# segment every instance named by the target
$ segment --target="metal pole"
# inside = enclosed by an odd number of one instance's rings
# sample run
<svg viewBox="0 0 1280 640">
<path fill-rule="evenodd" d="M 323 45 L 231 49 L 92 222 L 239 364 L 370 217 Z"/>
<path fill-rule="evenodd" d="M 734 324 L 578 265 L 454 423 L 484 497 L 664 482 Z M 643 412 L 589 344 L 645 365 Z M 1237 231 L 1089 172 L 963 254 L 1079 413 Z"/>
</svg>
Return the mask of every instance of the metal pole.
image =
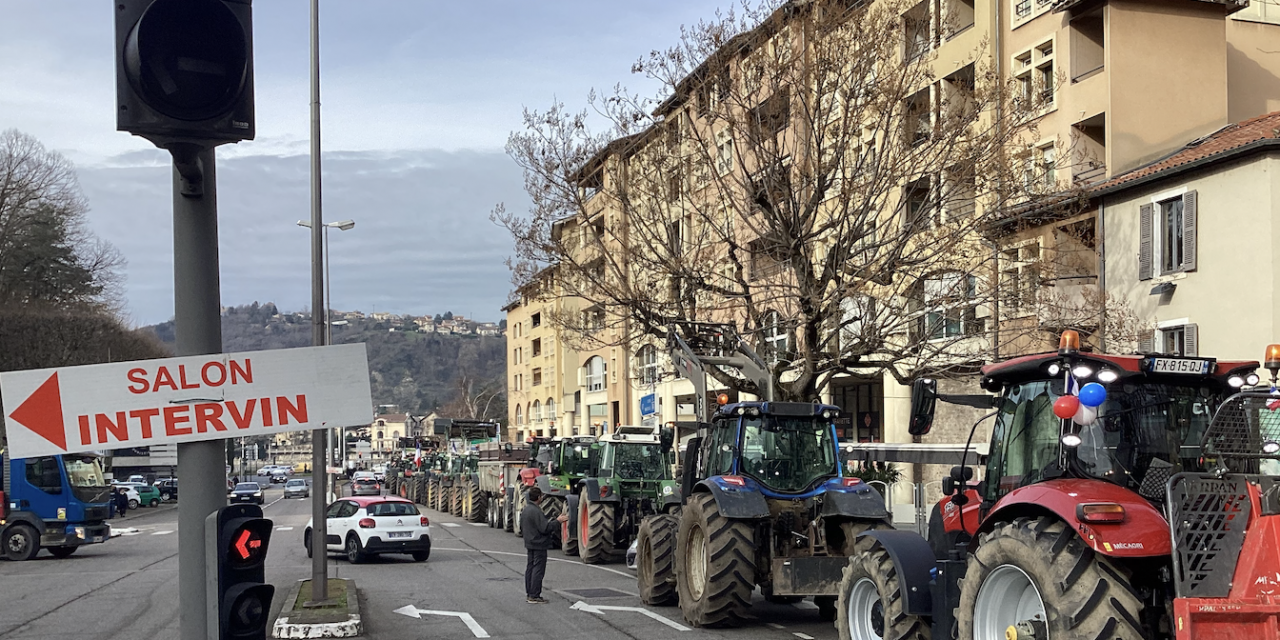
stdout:
<svg viewBox="0 0 1280 640">
<path fill-rule="evenodd" d="M 311 0 L 310 7 L 310 85 L 311 139 L 310 143 L 311 163 L 311 228 L 313 345 L 321 346 L 325 345 L 324 318 L 322 311 L 325 307 L 323 281 L 323 222 L 321 202 L 321 158 L 319 44 L 319 0 Z M 327 580 L 327 555 L 324 551 L 327 532 L 325 516 L 326 454 L 324 431 L 314 431 L 311 438 L 313 447 L 312 458 L 312 511 L 313 523 L 312 546 L 311 602 L 321 602 L 328 599 Z"/>
<path fill-rule="evenodd" d="M 221 353 L 220 298 L 214 150 L 210 148 L 195 153 L 196 162 L 203 172 L 203 190 L 200 195 L 182 196 L 183 178 L 174 167 L 174 260 L 176 352 L 179 356 Z M 181 638 L 206 638 L 208 597 L 206 586 L 205 521 L 207 516 L 226 505 L 224 457 L 225 445 L 221 439 L 177 445 L 178 468 L 177 473 L 183 492 L 179 508 L 179 589 Z"/>
<path fill-rule="evenodd" d="M 325 314 L 324 318 L 325 344 L 332 344 L 331 319 L 331 290 L 330 267 L 331 258 L 328 234 L 331 227 L 325 224 L 323 233 L 324 241 L 324 256 Z M 338 490 L 338 479 L 337 474 L 328 474 L 332 495 L 331 499 L 335 500 L 340 497 Z M 336 440 L 333 436 L 335 429 L 330 429 L 328 437 L 331 441 L 330 452 L 336 452 Z M 330 461 L 326 466 L 335 466 L 332 461 L 334 453 L 330 453 Z"/>
</svg>

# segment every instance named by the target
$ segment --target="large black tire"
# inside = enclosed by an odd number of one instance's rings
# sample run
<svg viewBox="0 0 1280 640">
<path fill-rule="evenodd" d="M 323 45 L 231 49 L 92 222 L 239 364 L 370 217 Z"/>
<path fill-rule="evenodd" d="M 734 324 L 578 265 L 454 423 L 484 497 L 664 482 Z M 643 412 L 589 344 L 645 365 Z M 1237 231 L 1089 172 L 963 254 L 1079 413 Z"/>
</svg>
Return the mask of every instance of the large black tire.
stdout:
<svg viewBox="0 0 1280 640">
<path fill-rule="evenodd" d="M 578 542 L 580 557 L 585 564 L 599 564 L 618 560 L 620 556 L 616 538 L 616 503 L 591 502 L 584 491 L 579 500 L 578 521 Z"/>
<path fill-rule="evenodd" d="M 500 526 L 498 520 L 498 505 L 496 501 L 490 500 L 486 500 L 485 521 L 489 528 L 496 528 Z"/>
<path fill-rule="evenodd" d="M 523 537 L 522 526 L 520 522 L 520 515 L 527 504 L 527 500 L 528 490 L 522 488 L 517 492 L 512 527 L 512 532 L 518 537 Z"/>
<path fill-rule="evenodd" d="M 25 524 L 14 524 L 4 533 L 3 546 L 4 555 L 14 561 L 25 561 L 33 559 L 38 553 L 40 548 L 39 535 L 33 527 Z"/>
<path fill-rule="evenodd" d="M 910 616 L 905 613 L 906 596 L 901 592 L 901 584 L 889 553 L 881 546 L 876 545 L 850 558 L 844 570 L 839 589 L 836 626 L 840 640 L 931 640 L 930 623 L 919 616 Z"/>
<path fill-rule="evenodd" d="M 481 489 L 478 482 L 468 482 L 466 488 L 468 494 L 466 499 L 469 507 L 469 513 L 465 516 L 469 522 L 477 523 L 484 522 L 486 516 L 487 502 L 487 496 Z"/>
<path fill-rule="evenodd" d="M 1050 637 L 1083 640 L 1140 640 L 1150 636 L 1142 631 L 1143 603 L 1132 588 L 1130 571 L 1093 551 L 1075 532 L 1056 519 L 1024 517 L 996 525 L 993 530 L 980 536 L 977 548 L 969 557 L 965 575 L 960 584 L 960 604 L 956 611 L 960 639 L 997 640 L 1003 637 L 1004 629 L 1018 621 L 990 615 L 979 604 L 1006 602 L 1018 596 L 994 590 L 1009 577 L 1029 579 L 1038 592 L 1045 609 L 1045 620 L 1041 621 Z M 991 593 L 984 593 L 984 585 L 996 574 L 1002 578 L 992 581 Z M 983 627 L 1001 632 L 1000 637 L 986 631 Z"/>
<path fill-rule="evenodd" d="M 654 606 L 670 606 L 676 604 L 678 598 L 675 580 L 675 568 L 676 542 L 679 519 L 672 515 L 663 514 L 646 518 L 640 524 L 637 537 L 637 562 L 638 584 L 641 599 L 644 604 Z"/>
<path fill-rule="evenodd" d="M 448 490 L 450 504 L 449 513 L 460 518 L 463 514 L 463 492 L 461 487 L 456 485 L 451 487 Z"/>
<path fill-rule="evenodd" d="M 504 496 L 500 505 L 503 521 L 502 528 L 507 532 L 513 532 L 515 517 L 518 513 L 513 507 L 511 496 Z"/>
<path fill-rule="evenodd" d="M 60 546 L 56 547 L 49 547 L 48 549 L 53 556 L 60 559 L 70 557 L 78 548 L 77 546 Z"/>
<path fill-rule="evenodd" d="M 698 494 L 691 497 L 682 512 L 677 539 L 676 568 L 680 605 L 684 618 L 695 627 L 738 625 L 746 618 L 754 585 L 756 572 L 754 531 L 749 521 L 725 518 L 711 494 Z"/>
</svg>

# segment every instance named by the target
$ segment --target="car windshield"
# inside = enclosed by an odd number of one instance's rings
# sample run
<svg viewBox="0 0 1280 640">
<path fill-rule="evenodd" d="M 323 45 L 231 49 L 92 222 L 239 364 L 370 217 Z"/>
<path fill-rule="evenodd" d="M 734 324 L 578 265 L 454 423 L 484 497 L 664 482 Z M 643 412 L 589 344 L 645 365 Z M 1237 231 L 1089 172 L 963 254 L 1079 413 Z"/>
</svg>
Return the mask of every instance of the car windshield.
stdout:
<svg viewBox="0 0 1280 640">
<path fill-rule="evenodd" d="M 414 516 L 419 515 L 419 511 L 413 504 L 405 502 L 383 502 L 379 503 L 371 503 L 366 508 L 367 513 L 371 516 Z"/>
<path fill-rule="evenodd" d="M 355 480 L 356 483 L 365 484 L 369 484 L 376 483 L 376 480 L 372 478 L 362 477 Z"/>
<path fill-rule="evenodd" d="M 256 491 L 260 490 L 260 486 L 255 483 L 240 483 L 235 486 L 235 491 Z"/>
<path fill-rule="evenodd" d="M 614 477 L 625 480 L 658 479 L 671 479 L 670 467 L 665 463 L 661 446 L 657 444 L 644 444 L 610 443 L 601 465 L 602 472 L 612 471 Z"/>
<path fill-rule="evenodd" d="M 830 423 L 820 419 L 810 418 L 766 416 L 762 418 L 744 418 L 740 472 L 753 477 L 768 487 L 781 492 L 801 492 L 810 488 L 820 479 L 837 475 L 836 444 Z"/>
</svg>

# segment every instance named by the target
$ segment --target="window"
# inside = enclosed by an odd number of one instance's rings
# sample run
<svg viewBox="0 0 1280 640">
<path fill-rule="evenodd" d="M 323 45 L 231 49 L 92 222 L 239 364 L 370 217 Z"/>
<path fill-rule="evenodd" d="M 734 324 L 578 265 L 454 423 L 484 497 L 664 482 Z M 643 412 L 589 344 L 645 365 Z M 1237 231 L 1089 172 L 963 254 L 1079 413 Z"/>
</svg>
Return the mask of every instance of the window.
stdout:
<svg viewBox="0 0 1280 640">
<path fill-rule="evenodd" d="M 758 141 L 774 137 L 788 126 L 790 122 L 790 105 L 789 92 L 781 89 L 752 109 L 750 123 L 753 137 Z"/>
<path fill-rule="evenodd" d="M 540 313 L 534 313 L 531 317 L 531 325 L 534 329 L 541 325 L 541 317 Z"/>
<path fill-rule="evenodd" d="M 594 356 L 587 361 L 584 368 L 585 372 L 585 382 L 588 392 L 595 392 L 604 390 L 606 381 L 606 372 L 607 366 L 603 358 L 599 356 Z"/>
<path fill-rule="evenodd" d="M 666 224 L 666 233 L 667 247 L 671 256 L 676 257 L 683 255 L 683 249 L 684 245 L 681 230 L 682 225 L 680 221 L 673 221 Z"/>
<path fill-rule="evenodd" d="M 1166 275 L 1179 272 L 1194 271 L 1197 267 L 1196 250 L 1198 195 L 1197 191 L 1187 191 L 1179 195 L 1158 197 L 1140 207 L 1139 268 L 1139 280 L 1149 280 L 1155 275 Z"/>
<path fill-rule="evenodd" d="M 382 431 L 377 431 L 376 433 L 376 437 L 379 441 L 380 440 L 384 439 L 384 432 Z"/>
<path fill-rule="evenodd" d="M 924 311 L 919 320 L 919 332 L 923 339 L 930 340 L 953 338 L 976 334 L 981 331 L 981 326 L 976 316 L 976 277 L 957 273 L 949 273 L 927 278 L 923 283 L 923 297 Z"/>
<path fill-rule="evenodd" d="M 903 15 L 904 39 L 904 58 L 910 60 L 918 57 L 929 51 L 931 47 L 931 14 L 930 7 L 932 2 L 927 0 L 914 6 Z"/>
<path fill-rule="evenodd" d="M 60 494 L 62 484 L 60 471 L 57 459 L 53 457 L 41 457 L 43 458 L 27 459 L 25 473 L 27 482 L 46 493 L 53 494 Z"/>
<path fill-rule="evenodd" d="M 582 312 L 582 321 L 584 330 L 588 332 L 593 332 L 598 331 L 604 328 L 605 320 L 604 310 L 599 307 L 593 307 Z"/>
<path fill-rule="evenodd" d="M 536 357 L 541 355 L 541 339 L 532 339 L 532 356 Z"/>
<path fill-rule="evenodd" d="M 515 423 L 518 425 L 523 425 L 524 423 L 522 407 L 518 404 L 515 409 Z"/>
<path fill-rule="evenodd" d="M 750 258 L 750 279 L 754 281 L 774 277 L 782 273 L 787 260 L 780 250 L 764 238 L 760 238 L 749 244 Z"/>
<path fill-rule="evenodd" d="M 1039 242 L 1035 241 L 1001 250 L 1001 303 L 1008 314 L 1030 308 L 1034 305 L 1039 286 L 1041 251 Z"/>
<path fill-rule="evenodd" d="M 1071 52 L 1071 75 L 1073 81 L 1078 81 L 1102 69 L 1105 64 L 1104 21 L 1100 11 L 1096 10 L 1088 14 L 1075 18 L 1070 22 Z M 1261 3 L 1251 3 L 1252 7 Z"/>
<path fill-rule="evenodd" d="M 640 383 L 647 386 L 656 384 L 658 380 L 657 349 L 652 345 L 646 345 L 641 347 L 636 356 L 637 363 L 637 367 L 640 373 L 639 378 Z"/>
<path fill-rule="evenodd" d="M 553 399 L 549 398 L 545 404 L 545 411 L 547 420 L 555 420 L 556 418 L 555 403 Z"/>
<path fill-rule="evenodd" d="M 928 178 L 923 178 L 904 187 L 903 203 L 904 219 L 904 226 L 909 229 L 917 230 L 930 228 L 934 224 L 936 216 L 932 194 L 931 183 Z"/>
<path fill-rule="evenodd" d="M 540 386 L 542 383 L 542 368 L 534 368 L 532 371 L 532 386 Z"/>
<path fill-rule="evenodd" d="M 1014 76 L 1018 86 L 1019 97 L 1027 108 L 1049 109 L 1055 104 L 1056 80 L 1054 48 L 1054 40 L 1048 40 L 1014 57 Z"/>
<path fill-rule="evenodd" d="M 716 160 L 716 171 L 718 176 L 724 176 L 728 174 L 733 170 L 734 158 L 734 145 L 732 136 L 730 132 L 726 130 L 717 133 Z"/>
<path fill-rule="evenodd" d="M 789 353 L 790 332 L 780 314 L 776 311 L 769 311 L 764 314 L 760 323 L 762 354 L 768 363 L 773 365 L 786 358 Z"/>
<path fill-rule="evenodd" d="M 1183 320 L 1172 323 L 1161 323 L 1160 327 L 1151 332 L 1141 340 L 1139 351 L 1143 353 L 1157 353 L 1165 355 L 1188 357 L 1198 356 L 1198 325 L 1191 323 L 1187 323 Z"/>
<path fill-rule="evenodd" d="M 1033 193 L 1056 192 L 1058 185 L 1056 167 L 1057 169 L 1056 146 L 1051 143 L 1034 148 L 1028 155 L 1025 167 L 1024 183 L 1027 191 Z"/>
<path fill-rule="evenodd" d="M 946 28 L 947 33 L 954 35 L 974 26 L 975 22 L 975 0 L 950 0 Z"/>
<path fill-rule="evenodd" d="M 530 421 L 533 423 L 537 423 L 542 421 L 542 410 L 540 401 L 536 400 L 532 403 L 530 411 Z"/>
<path fill-rule="evenodd" d="M 862 294 L 855 294 L 841 300 L 841 319 L 839 331 L 838 349 L 841 355 L 853 355 L 853 350 L 857 347 L 868 342 L 863 335 L 864 329 L 870 323 L 873 327 L 875 322 L 868 322 L 875 319 L 875 299 Z"/>
<path fill-rule="evenodd" d="M 932 119 L 930 89 L 926 88 L 908 98 L 905 107 L 906 120 L 904 126 L 909 144 L 915 145 L 924 143 L 928 140 L 932 131 Z"/>
</svg>

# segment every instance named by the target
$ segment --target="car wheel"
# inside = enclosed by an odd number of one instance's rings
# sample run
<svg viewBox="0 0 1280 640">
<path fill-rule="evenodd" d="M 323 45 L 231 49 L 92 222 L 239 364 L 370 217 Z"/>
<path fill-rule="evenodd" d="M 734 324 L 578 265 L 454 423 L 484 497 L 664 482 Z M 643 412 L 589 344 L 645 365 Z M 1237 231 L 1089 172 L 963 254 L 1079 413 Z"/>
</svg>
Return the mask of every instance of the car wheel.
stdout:
<svg viewBox="0 0 1280 640">
<path fill-rule="evenodd" d="M 153 508 L 155 508 L 159 506 L 160 502 L 161 501 L 157 498 L 153 498 L 150 503 L 149 506 Z"/>
<path fill-rule="evenodd" d="M 170 501 L 171 497 L 169 493 L 162 493 L 160 497 L 161 501 L 166 502 Z"/>
<path fill-rule="evenodd" d="M 138 500 L 132 499 L 128 499 L 128 507 L 130 510 L 134 510 L 138 509 L 139 505 Z"/>
<path fill-rule="evenodd" d="M 348 561 L 352 564 L 359 564 L 365 561 L 366 556 L 362 549 L 359 539 L 354 535 L 349 535 L 347 539 L 345 550 Z"/>
</svg>

